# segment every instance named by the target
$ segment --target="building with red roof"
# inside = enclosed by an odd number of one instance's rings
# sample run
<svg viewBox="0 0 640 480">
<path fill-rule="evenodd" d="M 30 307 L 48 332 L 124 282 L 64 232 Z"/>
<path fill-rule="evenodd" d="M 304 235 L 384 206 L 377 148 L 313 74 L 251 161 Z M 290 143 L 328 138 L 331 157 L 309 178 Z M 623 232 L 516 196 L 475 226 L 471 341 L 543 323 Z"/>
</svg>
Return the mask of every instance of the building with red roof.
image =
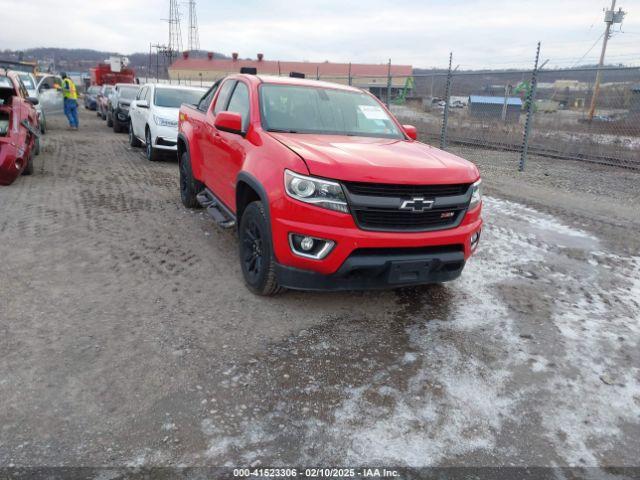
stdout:
<svg viewBox="0 0 640 480">
<path fill-rule="evenodd" d="M 304 62 L 265 60 L 262 54 L 258 54 L 257 59 L 240 59 L 238 54 L 234 53 L 231 59 L 222 59 L 216 58 L 210 53 L 207 58 L 193 58 L 186 52 L 182 57 L 174 61 L 168 69 L 170 80 L 201 80 L 207 83 L 222 78 L 227 75 L 240 72 L 241 68 L 255 68 L 258 74 L 288 76 L 292 72 L 302 73 L 308 78 L 347 84 L 351 75 L 352 85 L 370 90 L 374 94 L 383 97 L 387 88 L 389 64 L 370 64 L 319 62 Z M 391 85 L 393 95 L 407 84 L 407 79 L 411 77 L 413 69 L 411 65 L 396 65 L 392 64 L 390 68 L 392 80 Z"/>
</svg>

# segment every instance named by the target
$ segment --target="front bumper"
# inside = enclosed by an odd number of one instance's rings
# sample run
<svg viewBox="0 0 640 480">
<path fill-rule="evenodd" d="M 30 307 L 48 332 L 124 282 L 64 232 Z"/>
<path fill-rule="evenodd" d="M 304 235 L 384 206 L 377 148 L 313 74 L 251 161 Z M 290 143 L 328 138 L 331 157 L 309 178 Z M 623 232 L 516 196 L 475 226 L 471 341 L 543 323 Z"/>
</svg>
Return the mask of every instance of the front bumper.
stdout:
<svg viewBox="0 0 640 480">
<path fill-rule="evenodd" d="M 275 272 L 279 285 L 292 289 L 332 291 L 395 288 L 406 286 L 445 282 L 459 277 L 465 265 L 464 253 L 461 248 L 436 248 L 423 251 L 400 250 L 390 253 L 382 254 L 365 249 L 354 251 L 334 274 L 326 275 L 312 271 L 276 264 Z"/>
<path fill-rule="evenodd" d="M 471 237 L 482 230 L 481 205 L 465 212 L 461 222 L 456 227 L 431 231 L 381 231 L 363 230 L 357 226 L 352 215 L 332 211 L 309 205 L 281 196 L 279 201 L 271 204 L 272 233 L 274 252 L 276 258 L 278 279 L 281 285 L 291 288 L 333 290 L 381 288 L 448 281 L 458 276 L 477 245 L 471 246 Z M 335 246 L 325 258 L 320 260 L 302 257 L 292 252 L 288 240 L 290 232 L 335 241 Z M 398 269 L 400 277 L 393 277 L 393 269 Z M 421 267 L 409 263 L 421 263 Z"/>
<path fill-rule="evenodd" d="M 158 149 L 167 150 L 177 151 L 177 127 L 156 126 L 154 132 L 155 136 L 153 139 L 153 147 Z"/>
<path fill-rule="evenodd" d="M 120 124 L 128 124 L 130 120 L 129 113 L 129 112 L 130 111 L 126 110 L 119 109 L 114 111 L 113 120 L 118 122 Z"/>
</svg>

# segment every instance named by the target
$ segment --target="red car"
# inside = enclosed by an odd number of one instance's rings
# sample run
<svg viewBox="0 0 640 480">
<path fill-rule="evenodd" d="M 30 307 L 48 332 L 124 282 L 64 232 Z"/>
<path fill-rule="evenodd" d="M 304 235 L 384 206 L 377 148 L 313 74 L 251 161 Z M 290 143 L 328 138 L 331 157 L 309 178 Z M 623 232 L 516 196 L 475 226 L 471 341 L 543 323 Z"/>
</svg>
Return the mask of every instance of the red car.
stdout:
<svg viewBox="0 0 640 480">
<path fill-rule="evenodd" d="M 416 127 L 401 125 L 375 96 L 353 87 L 302 79 L 239 74 L 228 77 L 214 84 L 197 105 L 182 105 L 179 117 L 178 150 L 181 200 L 186 207 L 204 206 L 221 226 L 238 228 L 240 260 L 245 282 L 252 291 L 265 295 L 277 293 L 282 287 L 307 290 L 341 290 L 387 288 L 448 281 L 456 278 L 478 245 L 481 229 L 481 181 L 476 165 L 416 140 Z"/>
<path fill-rule="evenodd" d="M 39 129 L 37 112 L 34 107 L 39 101 L 34 98 L 30 98 L 26 89 L 16 72 L 6 72 L 0 68 L 0 185 L 10 185 L 21 173 L 27 175 L 33 172 L 32 156 L 37 153 L 38 145 L 38 133 Z"/>
</svg>

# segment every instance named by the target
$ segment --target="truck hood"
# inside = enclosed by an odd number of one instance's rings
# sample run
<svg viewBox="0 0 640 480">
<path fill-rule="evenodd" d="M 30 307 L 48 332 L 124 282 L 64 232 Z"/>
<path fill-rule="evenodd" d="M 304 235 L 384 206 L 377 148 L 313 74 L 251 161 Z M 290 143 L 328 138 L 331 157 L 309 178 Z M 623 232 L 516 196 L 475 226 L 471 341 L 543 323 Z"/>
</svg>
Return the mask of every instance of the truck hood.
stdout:
<svg viewBox="0 0 640 480">
<path fill-rule="evenodd" d="M 312 175 L 340 180 L 379 183 L 420 184 L 437 184 L 470 183 L 478 179 L 479 173 L 475 165 L 454 155 L 425 144 L 403 140 L 351 136 L 279 133 L 269 132 L 273 137 L 302 157 Z"/>
</svg>

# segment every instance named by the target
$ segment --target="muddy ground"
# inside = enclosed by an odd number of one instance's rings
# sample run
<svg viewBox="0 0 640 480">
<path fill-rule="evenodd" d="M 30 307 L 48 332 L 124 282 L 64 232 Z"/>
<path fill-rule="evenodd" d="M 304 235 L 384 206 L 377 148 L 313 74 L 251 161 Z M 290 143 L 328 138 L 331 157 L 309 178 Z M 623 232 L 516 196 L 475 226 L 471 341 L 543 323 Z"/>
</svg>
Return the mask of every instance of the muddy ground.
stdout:
<svg viewBox="0 0 640 480">
<path fill-rule="evenodd" d="M 230 465 L 563 466 L 637 466 L 640 447 L 640 262 L 637 172 L 567 163 L 533 167 L 523 176 L 511 172 L 509 160 L 485 150 L 479 162 L 489 195 L 485 202 L 486 227 L 478 255 L 470 261 L 460 279 L 445 285 L 382 292 L 325 294 L 292 292 L 273 298 L 253 297 L 242 284 L 234 232 L 219 230 L 203 212 L 185 210 L 179 202 L 176 161 L 150 163 L 91 113 L 83 112 L 80 132 L 66 131 L 63 120 L 52 120 L 33 174 L 0 191 L 0 466 Z"/>
</svg>

